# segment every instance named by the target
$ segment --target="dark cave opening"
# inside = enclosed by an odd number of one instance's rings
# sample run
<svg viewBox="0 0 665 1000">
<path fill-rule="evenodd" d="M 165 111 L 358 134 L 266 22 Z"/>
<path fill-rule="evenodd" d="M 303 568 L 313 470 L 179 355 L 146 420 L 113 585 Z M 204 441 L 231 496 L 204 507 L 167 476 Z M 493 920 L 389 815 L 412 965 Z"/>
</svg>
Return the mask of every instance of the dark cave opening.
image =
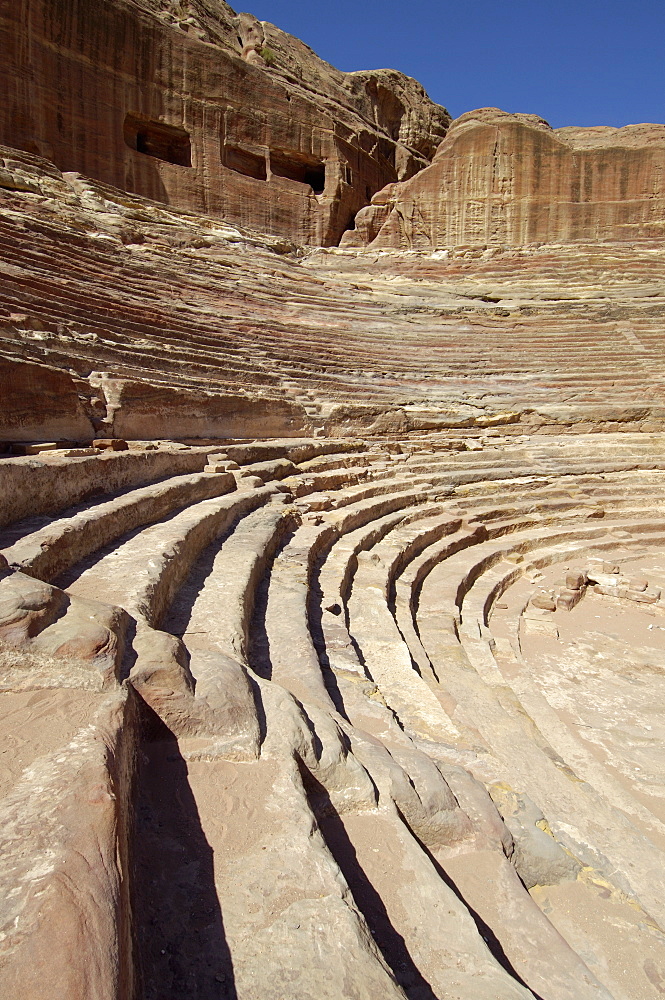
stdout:
<svg viewBox="0 0 665 1000">
<path fill-rule="evenodd" d="M 180 166 L 191 167 L 191 144 L 190 135 L 185 129 L 150 120 L 139 115 L 128 113 L 125 118 L 124 127 L 124 138 L 127 145 L 138 152 Z"/>
<path fill-rule="evenodd" d="M 284 177 L 310 186 L 316 195 L 324 192 L 326 176 L 324 162 L 300 153 L 277 150 L 273 150 L 270 155 L 270 168 L 273 175 Z"/>
</svg>

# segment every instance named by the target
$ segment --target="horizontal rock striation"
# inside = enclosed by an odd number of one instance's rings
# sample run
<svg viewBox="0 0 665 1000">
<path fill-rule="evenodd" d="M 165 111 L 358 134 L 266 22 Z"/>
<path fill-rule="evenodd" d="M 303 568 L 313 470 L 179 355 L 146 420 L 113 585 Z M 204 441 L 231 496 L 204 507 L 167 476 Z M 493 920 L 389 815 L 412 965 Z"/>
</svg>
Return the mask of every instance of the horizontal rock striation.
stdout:
<svg viewBox="0 0 665 1000">
<path fill-rule="evenodd" d="M 343 74 L 321 60 L 299 40 L 247 14 L 237 15 L 223 0 L 210 4 L 169 2 L 61 3 L 45 0 L 25 10 L 9 7 L 0 20 L 4 55 L 0 76 L 5 101 L 0 112 L 0 141 L 53 160 L 62 171 L 77 171 L 124 189 L 167 203 L 308 243 L 335 244 L 358 212 L 385 183 L 410 176 L 428 163 L 450 120 L 446 110 L 430 101 L 419 83 L 392 70 Z"/>
<path fill-rule="evenodd" d="M 665 222 L 665 190 L 662 179 L 665 166 L 665 125 L 632 125 L 621 128 L 565 128 L 554 130 L 536 115 L 510 114 L 493 108 L 466 113 L 453 123 L 427 171 L 402 184 L 392 185 L 372 197 L 372 204 L 357 215 L 354 231 L 344 235 L 342 245 L 405 248 L 441 248 L 468 245 L 520 245 L 539 242 L 610 241 L 663 237 Z"/>
<path fill-rule="evenodd" d="M 664 988 L 665 492 L 663 126 L 558 130 L 535 117 L 483 109 L 453 124 L 415 82 L 389 69 L 341 75 L 295 39 L 217 0 L 118 0 L 100 5 L 44 0 L 0 14 L 7 98 L 0 117 L 0 332 L 0 997 L 38 1000 L 661 1000 Z"/>
<path fill-rule="evenodd" d="M 3 258 L 0 262 L 0 352 L 7 375 L 7 403 L 0 414 L 0 441 L 90 442 L 99 438 L 185 438 L 418 433 L 437 428 L 464 428 L 473 433 L 495 425 L 508 433 L 627 428 L 651 431 L 663 428 L 662 379 L 664 374 L 661 327 L 665 312 L 663 248 L 659 240 L 607 245 L 581 244 L 426 252 L 299 251 L 293 244 L 163 206 L 73 174 L 63 175 L 45 160 L 4 147 L 2 157 L 6 178 L 0 194 Z"/>
</svg>

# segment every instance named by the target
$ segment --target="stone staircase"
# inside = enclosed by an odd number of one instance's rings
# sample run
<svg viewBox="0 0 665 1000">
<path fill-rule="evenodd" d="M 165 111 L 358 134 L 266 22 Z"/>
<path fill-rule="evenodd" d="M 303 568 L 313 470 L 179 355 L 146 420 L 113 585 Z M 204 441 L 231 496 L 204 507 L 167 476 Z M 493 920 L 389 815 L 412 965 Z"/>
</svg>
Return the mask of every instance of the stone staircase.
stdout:
<svg viewBox="0 0 665 1000">
<path fill-rule="evenodd" d="M 532 595 L 563 571 L 597 556 L 628 566 L 656 558 L 665 536 L 665 455 L 659 433 L 515 437 L 502 445 L 438 433 L 425 438 L 264 440 L 153 448 L 69 458 L 54 452 L 0 461 L 0 487 L 7 498 L 0 541 L 2 713 L 19 731 L 18 762 L 3 768 L 2 835 L 3 930 L 12 968 L 28 974 L 34 948 L 56 949 L 59 982 L 92 995 L 106 974 L 148 997 L 344 997 L 612 998 L 656 997 L 652 979 L 624 962 L 626 932 L 641 955 L 662 954 L 663 898 L 658 882 L 663 848 L 662 782 L 650 742 L 639 739 L 661 690 L 615 677 L 616 697 L 602 711 L 629 715 L 591 740 L 584 734 L 599 725 L 585 688 L 575 711 L 568 700 L 576 675 L 561 651 L 562 688 L 552 680 L 552 628 L 566 629 L 576 612 L 555 611 L 541 635 L 525 616 Z M 21 852 L 30 828 L 48 850 L 48 866 L 30 871 Z M 639 754 L 647 780 L 639 787 L 620 762 Z M 589 594 L 583 601 L 616 608 L 618 599 Z M 661 601 L 640 612 L 659 627 Z M 343 968 L 344 986 L 330 979 L 330 968 Z"/>
<path fill-rule="evenodd" d="M 33 363 L 67 374 L 96 430 L 112 437 L 206 437 L 206 429 L 177 431 L 176 417 L 183 404 L 195 402 L 203 415 L 230 397 L 281 415 L 281 423 L 252 430 L 246 416 L 237 425 L 253 436 L 285 433 L 284 412 L 292 413 L 293 433 L 361 436 L 428 432 L 433 429 L 503 427 L 506 433 L 662 430 L 662 246 L 653 240 L 600 248 L 583 244 L 475 251 L 460 249 L 439 260 L 424 252 L 285 251 L 267 237 L 227 230 L 207 218 L 169 208 L 167 225 L 155 204 L 128 196 L 86 180 L 86 191 L 100 198 L 82 197 L 78 179 L 51 170 L 43 198 L 20 189 L 28 171 L 33 185 L 41 172 L 18 151 L 9 151 L 17 189 L 3 188 L 0 224 L 0 359 Z M 16 428 L 0 429 L 3 440 L 17 440 Z M 237 432 L 227 426 L 208 436 L 230 437 Z M 140 429 L 150 415 L 154 432 Z"/>
</svg>

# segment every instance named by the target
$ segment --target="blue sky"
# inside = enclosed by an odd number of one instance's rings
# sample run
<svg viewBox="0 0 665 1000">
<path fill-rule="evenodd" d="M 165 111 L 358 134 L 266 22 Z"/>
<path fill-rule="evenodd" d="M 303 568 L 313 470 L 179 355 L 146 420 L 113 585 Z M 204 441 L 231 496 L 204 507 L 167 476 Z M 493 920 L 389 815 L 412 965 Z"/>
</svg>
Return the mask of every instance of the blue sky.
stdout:
<svg viewBox="0 0 665 1000">
<path fill-rule="evenodd" d="M 454 117 L 478 107 L 489 106 L 541 115 L 554 127 L 569 125 L 621 125 L 639 122 L 665 122 L 665 0 L 622 2 L 615 0 L 501 0 L 455 0 L 343 0 L 302 3 L 295 0 L 248 0 L 248 8 L 259 20 L 269 21 L 302 39 L 322 57 L 342 70 L 394 67 L 421 81 L 432 99 L 446 106 Z"/>
</svg>

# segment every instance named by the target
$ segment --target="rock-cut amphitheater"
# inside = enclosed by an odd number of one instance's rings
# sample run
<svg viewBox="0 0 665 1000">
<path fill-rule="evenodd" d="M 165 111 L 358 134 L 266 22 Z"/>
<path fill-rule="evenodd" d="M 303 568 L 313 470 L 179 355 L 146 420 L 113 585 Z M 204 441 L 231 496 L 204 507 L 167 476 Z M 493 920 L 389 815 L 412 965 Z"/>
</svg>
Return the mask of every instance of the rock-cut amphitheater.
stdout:
<svg viewBox="0 0 665 1000">
<path fill-rule="evenodd" d="M 665 979 L 665 124 L 553 129 L 538 116 L 481 108 L 452 121 L 416 81 L 390 69 L 340 73 L 295 38 L 217 0 L 34 0 L 2 6 L 0 137 L 0 998 L 18 1000 L 664 1000 Z"/>
</svg>

